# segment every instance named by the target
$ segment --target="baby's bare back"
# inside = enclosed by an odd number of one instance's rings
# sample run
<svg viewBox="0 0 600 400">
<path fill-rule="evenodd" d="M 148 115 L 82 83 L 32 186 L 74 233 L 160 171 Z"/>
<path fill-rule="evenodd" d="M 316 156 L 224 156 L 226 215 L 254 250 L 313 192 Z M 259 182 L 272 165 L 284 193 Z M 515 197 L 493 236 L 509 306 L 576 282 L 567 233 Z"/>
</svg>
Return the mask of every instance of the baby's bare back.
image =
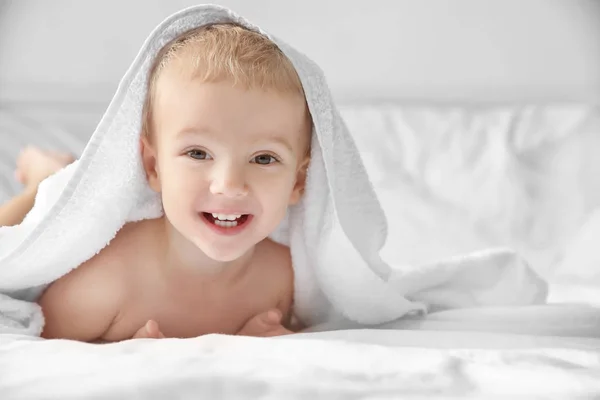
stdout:
<svg viewBox="0 0 600 400">
<path fill-rule="evenodd" d="M 151 220 L 126 225 L 109 245 L 96 256 L 52 285 L 40 300 L 47 322 L 44 332 L 45 337 L 60 337 L 88 341 L 117 341 L 129 339 L 150 320 L 156 321 L 162 333 L 167 337 L 188 338 L 210 333 L 236 334 L 253 316 L 278 307 L 286 316 L 289 312 L 293 287 L 293 277 L 289 249 L 268 240 L 258 244 L 251 262 L 236 274 L 223 278 L 222 274 L 209 276 L 194 269 L 175 268 L 160 261 L 165 258 L 160 249 L 160 230 L 156 228 L 159 220 Z M 76 303 L 68 301 L 73 296 Z"/>
</svg>

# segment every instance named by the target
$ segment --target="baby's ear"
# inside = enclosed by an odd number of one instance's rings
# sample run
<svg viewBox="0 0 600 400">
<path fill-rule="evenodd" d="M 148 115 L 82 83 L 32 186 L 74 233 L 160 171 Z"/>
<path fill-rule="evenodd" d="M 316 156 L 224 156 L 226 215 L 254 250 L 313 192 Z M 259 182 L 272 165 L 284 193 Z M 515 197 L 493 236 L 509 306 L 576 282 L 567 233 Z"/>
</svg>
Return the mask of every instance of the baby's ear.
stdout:
<svg viewBox="0 0 600 400">
<path fill-rule="evenodd" d="M 306 184 L 307 171 L 310 164 L 310 156 L 306 156 L 298 168 L 296 178 L 296 182 L 290 197 L 289 205 L 294 205 L 298 203 L 302 197 L 304 193 L 305 188 Z"/>
<path fill-rule="evenodd" d="M 160 192 L 161 188 L 160 179 L 158 172 L 157 154 L 155 146 L 151 143 L 145 135 L 142 135 L 140 142 L 140 149 L 142 160 L 143 165 L 146 175 L 147 180 L 150 187 L 156 192 Z"/>
</svg>

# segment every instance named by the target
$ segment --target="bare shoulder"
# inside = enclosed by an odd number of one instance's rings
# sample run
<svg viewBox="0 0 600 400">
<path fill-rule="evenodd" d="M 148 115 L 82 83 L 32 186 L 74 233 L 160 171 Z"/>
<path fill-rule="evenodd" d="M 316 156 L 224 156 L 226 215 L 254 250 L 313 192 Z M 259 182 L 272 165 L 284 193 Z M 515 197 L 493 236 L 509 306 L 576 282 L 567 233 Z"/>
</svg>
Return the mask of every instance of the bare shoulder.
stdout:
<svg viewBox="0 0 600 400">
<path fill-rule="evenodd" d="M 123 266 L 128 257 L 126 248 L 129 241 L 136 233 L 132 228 L 126 225 L 117 234 L 111 242 L 95 255 L 83 263 L 55 282 L 52 286 L 68 286 L 75 285 L 77 282 L 88 283 L 94 282 L 99 284 L 105 282 L 110 282 L 115 289 L 118 288 L 119 276 Z M 90 285 L 86 289 L 91 290 L 99 285 Z"/>
<path fill-rule="evenodd" d="M 63 278 L 67 280 L 90 279 L 111 280 L 113 284 L 117 284 L 122 280 L 121 276 L 127 263 L 132 261 L 133 250 L 131 245 L 140 234 L 139 227 L 134 224 L 126 224 L 115 236 L 100 252 L 76 268 Z"/>
<path fill-rule="evenodd" d="M 289 278 L 293 278 L 293 269 L 290 249 L 286 246 L 273 241 L 267 238 L 261 245 L 259 251 L 261 252 L 260 257 L 263 263 L 261 267 L 262 268 L 279 279 L 283 277 Z"/>
<path fill-rule="evenodd" d="M 44 313 L 45 321 L 43 336 L 50 338 L 63 338 L 87 341 L 96 340 L 106 331 L 118 313 L 123 297 L 126 293 L 126 281 L 124 277 L 124 264 L 128 261 L 125 246 L 129 236 L 135 234 L 128 228 L 124 228 L 117 235 L 114 240 L 96 255 L 51 284 L 45 291 L 38 301 Z"/>
</svg>

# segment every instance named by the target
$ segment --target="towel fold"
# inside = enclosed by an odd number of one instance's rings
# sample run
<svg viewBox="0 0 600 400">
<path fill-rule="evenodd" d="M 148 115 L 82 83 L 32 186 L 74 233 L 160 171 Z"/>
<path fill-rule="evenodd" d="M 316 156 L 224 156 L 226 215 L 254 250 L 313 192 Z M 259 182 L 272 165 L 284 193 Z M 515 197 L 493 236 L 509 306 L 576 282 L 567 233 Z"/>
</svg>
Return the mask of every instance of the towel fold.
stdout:
<svg viewBox="0 0 600 400">
<path fill-rule="evenodd" d="M 315 63 L 283 42 L 225 8 L 211 5 L 202 5 L 186 9 L 167 18 L 151 33 L 122 80 L 113 99 L 79 160 L 42 183 L 33 209 L 20 226 L 0 228 L 0 293 L 0 333 L 41 334 L 41 311 L 34 303 L 44 287 L 97 254 L 126 223 L 162 216 L 161 199 L 147 184 L 139 152 L 141 116 L 150 65 L 161 47 L 184 31 L 207 24 L 233 22 L 262 33 L 275 42 L 293 63 L 301 79 L 314 123 L 310 164 L 305 194 L 299 204 L 292 206 L 272 238 L 290 245 L 295 274 L 295 312 L 302 321 L 310 325 L 343 318 L 365 324 L 381 324 L 432 307 L 438 309 L 480 305 L 531 304 L 545 302 L 546 285 L 519 256 L 508 250 L 489 250 L 425 266 L 390 266 L 378 255 L 387 238 L 386 220 L 353 141 L 334 104 L 323 74 Z"/>
</svg>

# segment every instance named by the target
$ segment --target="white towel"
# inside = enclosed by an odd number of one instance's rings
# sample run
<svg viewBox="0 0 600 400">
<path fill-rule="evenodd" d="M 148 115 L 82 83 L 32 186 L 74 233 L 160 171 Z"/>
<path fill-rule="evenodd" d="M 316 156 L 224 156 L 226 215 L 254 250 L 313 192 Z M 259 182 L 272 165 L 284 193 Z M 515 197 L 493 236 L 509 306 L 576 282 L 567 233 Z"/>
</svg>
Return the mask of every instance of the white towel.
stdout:
<svg viewBox="0 0 600 400">
<path fill-rule="evenodd" d="M 546 284 L 517 256 L 509 251 L 488 251 L 426 266 L 389 266 L 381 258 L 379 253 L 386 240 L 387 230 L 386 220 L 366 173 L 355 145 L 333 102 L 322 71 L 307 57 L 225 8 L 209 5 L 201 5 L 183 10 L 166 19 L 152 32 L 122 80 L 113 99 L 79 160 L 42 183 L 33 209 L 20 226 L 0 228 L 0 294 L 0 332 L 16 332 L 38 335 L 41 328 L 40 308 L 28 302 L 35 300 L 45 286 L 97 254 L 126 222 L 159 217 L 162 212 L 160 197 L 148 187 L 139 154 L 139 132 L 148 71 L 154 57 L 163 45 L 186 30 L 206 24 L 234 22 L 264 34 L 273 40 L 292 61 L 302 81 L 313 120 L 312 156 L 304 199 L 289 210 L 286 219 L 272 237 L 290 245 L 295 272 L 295 312 L 308 325 L 344 318 L 364 324 L 377 324 L 393 320 L 426 307 L 447 308 L 480 305 L 532 304 L 545 301 Z"/>
</svg>

